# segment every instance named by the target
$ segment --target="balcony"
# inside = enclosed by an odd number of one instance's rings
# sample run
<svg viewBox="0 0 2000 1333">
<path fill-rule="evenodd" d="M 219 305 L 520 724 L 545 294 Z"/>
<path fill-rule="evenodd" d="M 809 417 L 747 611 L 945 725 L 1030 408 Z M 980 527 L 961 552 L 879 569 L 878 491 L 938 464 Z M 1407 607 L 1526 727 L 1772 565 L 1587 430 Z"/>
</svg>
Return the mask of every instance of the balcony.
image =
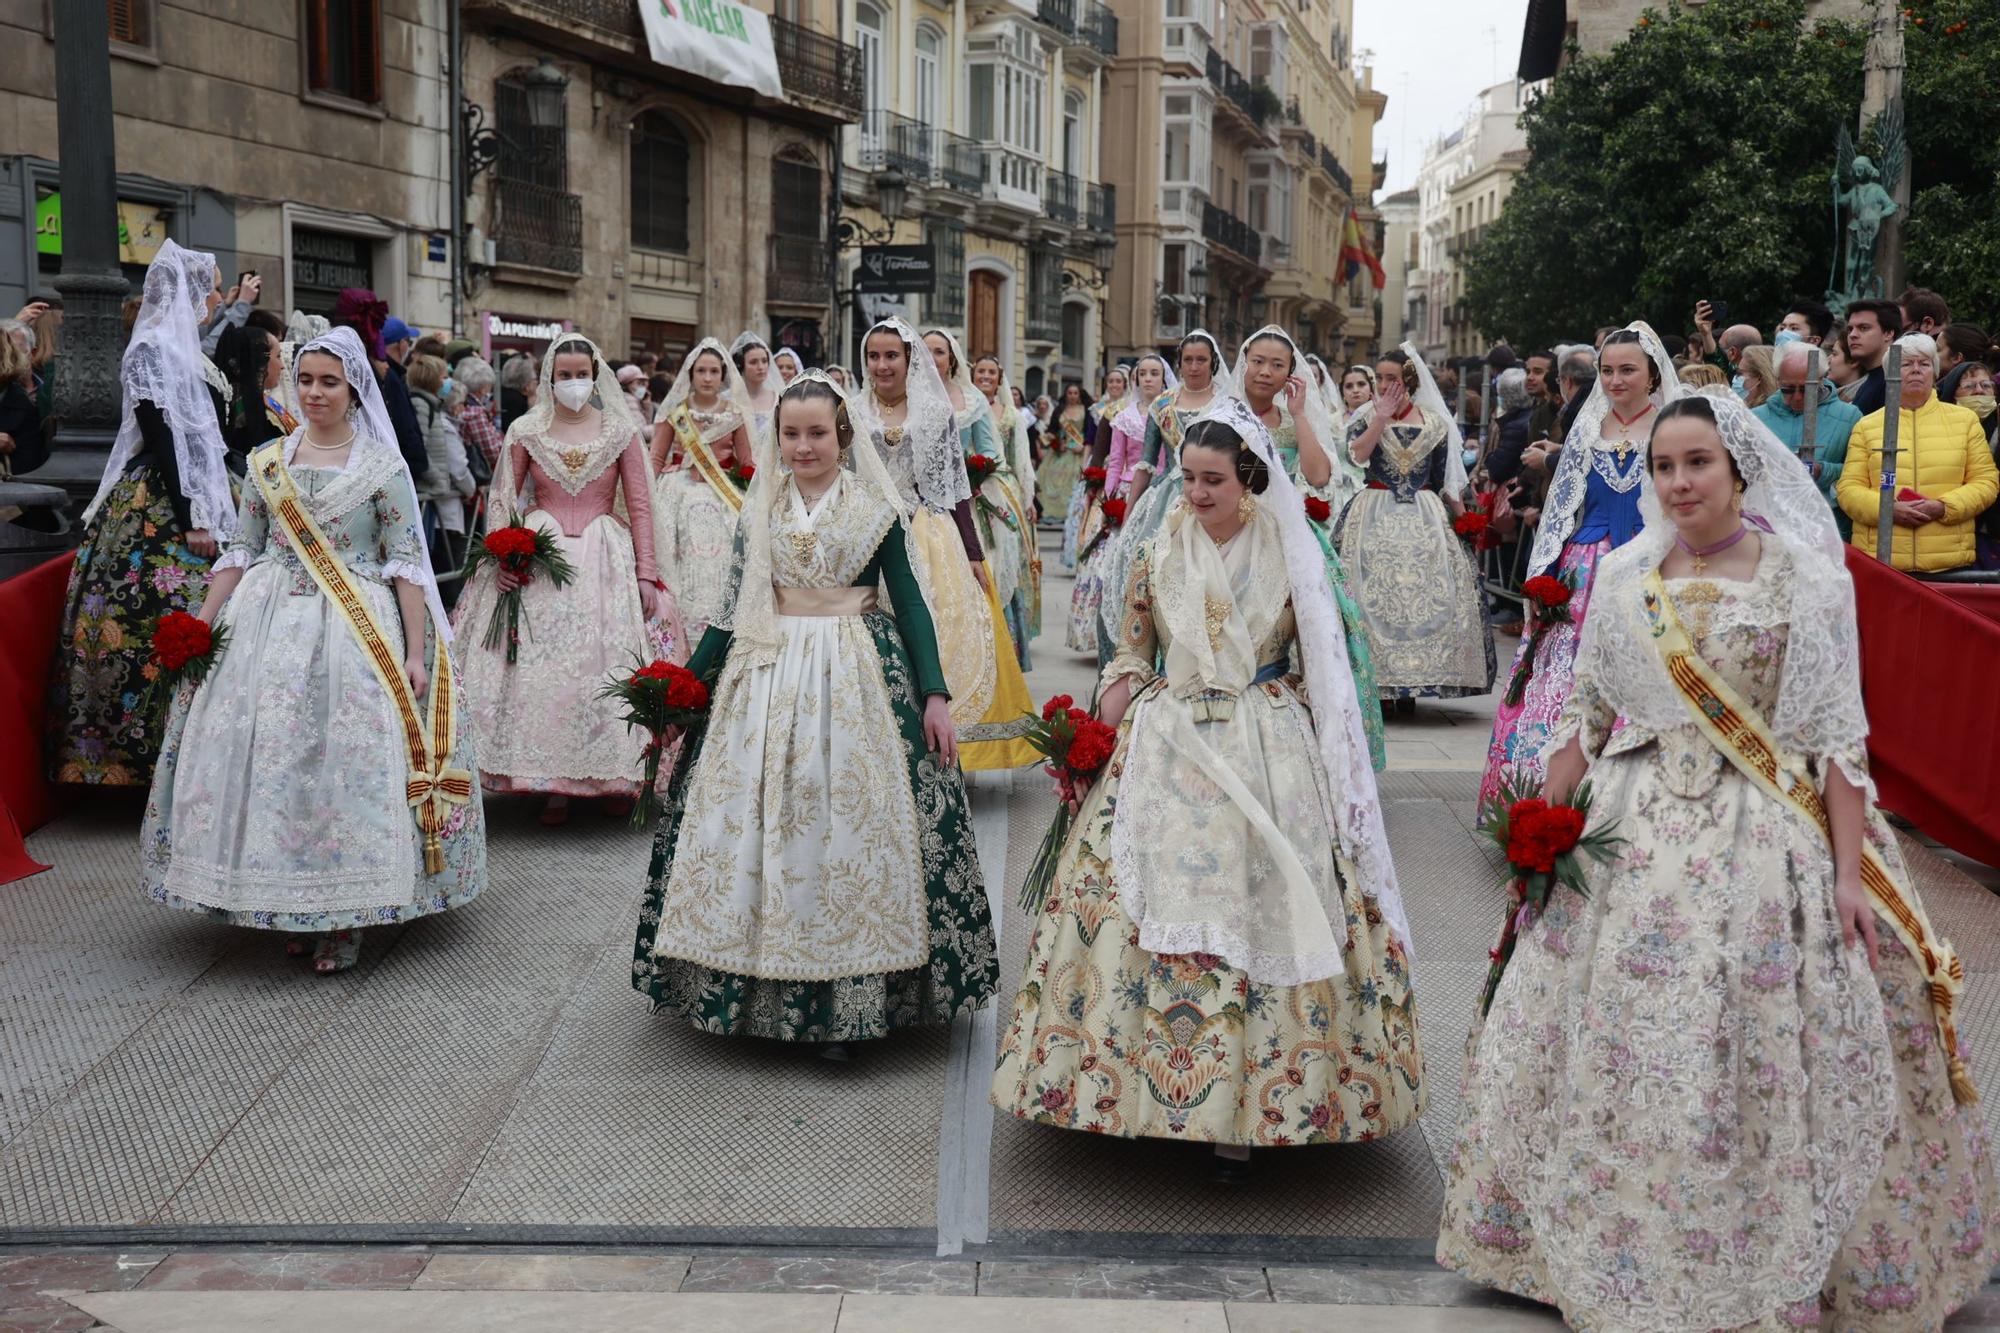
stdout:
<svg viewBox="0 0 2000 1333">
<path fill-rule="evenodd" d="M 766 299 L 772 302 L 795 305 L 824 307 L 829 301 L 833 287 L 831 264 L 832 248 L 817 238 L 772 234 L 768 239 L 769 246 Z"/>
<path fill-rule="evenodd" d="M 990 143 L 981 145 L 982 165 L 982 197 L 989 202 L 1011 211 L 1030 216 L 1039 216 L 1043 210 L 1042 187 L 1043 164 L 1039 160 L 1008 146 Z"/>
<path fill-rule="evenodd" d="M 1116 220 L 1115 187 L 1109 184 L 1089 183 L 1086 188 L 1085 222 L 1090 231 L 1105 234 L 1113 232 Z"/>
<path fill-rule="evenodd" d="M 582 274 L 582 203 L 579 195 L 525 181 L 498 177 L 493 180 L 492 209 L 492 234 L 498 262 L 578 275 Z"/>
<path fill-rule="evenodd" d="M 1043 202 L 1046 215 L 1054 221 L 1072 226 L 1076 225 L 1082 220 L 1081 187 L 1078 178 L 1068 173 L 1050 170 L 1044 172 L 1043 180 L 1044 184 Z"/>
<path fill-rule="evenodd" d="M 1353 184 L 1350 176 L 1341 165 L 1329 147 L 1320 145 L 1320 165 L 1334 180 L 1341 190 L 1350 200 L 1354 200 Z"/>
<path fill-rule="evenodd" d="M 1261 234 L 1235 215 L 1211 203 L 1204 203 L 1202 217 L 1202 235 L 1207 240 L 1225 247 L 1244 257 L 1253 265 L 1261 266 L 1263 246 Z"/>
<path fill-rule="evenodd" d="M 915 184 L 929 183 L 933 170 L 933 132 L 930 127 L 912 118 L 888 111 L 877 110 L 865 113 L 861 128 L 859 162 L 862 167 L 875 170 L 893 167 Z"/>
<path fill-rule="evenodd" d="M 931 170 L 930 182 L 957 193 L 976 197 L 981 193 L 984 176 L 983 152 L 978 142 L 947 130 L 932 130 L 933 139 L 930 150 Z"/>
<path fill-rule="evenodd" d="M 1076 14 L 1077 0 L 1037 0 L 1037 16 L 1042 23 L 1054 29 L 1066 39 L 1074 37 L 1077 31 Z"/>
<path fill-rule="evenodd" d="M 1229 123 L 1254 142 L 1267 143 L 1264 126 L 1273 118 L 1281 116 L 1283 108 L 1276 93 L 1267 84 L 1253 84 L 1211 47 L 1204 63 L 1206 79 L 1219 94 L 1216 107 L 1225 123 Z"/>
<path fill-rule="evenodd" d="M 1119 25 L 1115 13 L 1107 6 L 1094 0 L 1080 0 L 1079 29 L 1086 45 L 1108 59 L 1115 58 L 1119 52 Z"/>
<path fill-rule="evenodd" d="M 864 107 L 863 58 L 860 48 L 810 30 L 790 20 L 773 16 L 769 23 L 780 75 L 788 99 L 809 98 L 844 113 L 843 119 L 858 119 Z M 608 3 L 608 0 L 564 0 L 568 3 Z"/>
<path fill-rule="evenodd" d="M 1062 308 L 1059 287 L 1054 298 L 1031 293 L 1025 329 L 1026 339 L 1030 342 L 1060 344 L 1062 335 Z"/>
</svg>

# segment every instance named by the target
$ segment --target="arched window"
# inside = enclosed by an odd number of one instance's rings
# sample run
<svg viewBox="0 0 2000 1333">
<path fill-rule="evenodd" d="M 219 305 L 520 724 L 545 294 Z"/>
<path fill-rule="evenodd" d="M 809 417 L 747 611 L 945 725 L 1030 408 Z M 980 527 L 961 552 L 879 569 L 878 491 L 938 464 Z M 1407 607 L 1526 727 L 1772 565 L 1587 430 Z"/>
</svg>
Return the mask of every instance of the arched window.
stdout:
<svg viewBox="0 0 2000 1333">
<path fill-rule="evenodd" d="M 631 242 L 634 247 L 687 253 L 692 247 L 690 220 L 691 209 L 692 155 L 689 137 L 672 116 L 662 110 L 651 110 L 640 115 L 633 130 L 630 183 L 631 201 Z"/>
<path fill-rule="evenodd" d="M 920 24 L 916 33 L 915 70 L 915 119 L 927 126 L 943 125 L 942 105 L 943 36 L 936 28 L 928 24 Z"/>
</svg>

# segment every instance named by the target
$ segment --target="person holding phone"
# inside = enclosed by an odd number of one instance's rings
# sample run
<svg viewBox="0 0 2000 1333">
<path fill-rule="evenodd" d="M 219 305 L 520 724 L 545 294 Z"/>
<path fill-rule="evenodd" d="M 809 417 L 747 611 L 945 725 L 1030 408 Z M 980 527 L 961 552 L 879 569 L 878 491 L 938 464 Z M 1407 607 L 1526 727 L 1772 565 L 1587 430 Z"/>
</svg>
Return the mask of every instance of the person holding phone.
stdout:
<svg viewBox="0 0 2000 1333">
<path fill-rule="evenodd" d="M 244 325 L 261 296 L 262 278 L 255 270 L 245 270 L 240 274 L 236 284 L 229 288 L 204 331 L 202 345 L 203 354 L 213 359 L 223 333 L 230 328 Z"/>
</svg>

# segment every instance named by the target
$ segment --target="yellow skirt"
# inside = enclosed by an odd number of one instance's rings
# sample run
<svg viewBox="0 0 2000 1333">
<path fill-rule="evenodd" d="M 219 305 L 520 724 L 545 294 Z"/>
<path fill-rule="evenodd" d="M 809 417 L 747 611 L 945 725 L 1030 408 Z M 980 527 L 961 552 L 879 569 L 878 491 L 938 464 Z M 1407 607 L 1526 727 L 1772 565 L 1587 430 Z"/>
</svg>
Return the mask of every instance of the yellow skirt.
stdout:
<svg viewBox="0 0 2000 1333">
<path fill-rule="evenodd" d="M 979 582 L 972 571 L 958 530 L 950 519 L 920 506 L 911 526 L 919 577 L 929 599 L 943 672 L 951 695 L 950 712 L 955 726 L 962 729 L 985 717 L 995 701 L 995 628 L 989 618 Z M 998 627 L 1003 642 L 1007 642 L 1004 623 Z"/>
<path fill-rule="evenodd" d="M 1038 713 L 1017 660 L 996 591 L 989 587 L 985 591 L 996 655 L 996 681 L 991 704 L 979 721 L 971 726 L 960 725 L 960 766 L 966 771 L 992 771 L 1020 768 L 1040 762 L 1043 756 L 1025 739 L 1017 736 L 978 740 L 979 736 L 1015 729 L 1030 715 Z"/>
</svg>

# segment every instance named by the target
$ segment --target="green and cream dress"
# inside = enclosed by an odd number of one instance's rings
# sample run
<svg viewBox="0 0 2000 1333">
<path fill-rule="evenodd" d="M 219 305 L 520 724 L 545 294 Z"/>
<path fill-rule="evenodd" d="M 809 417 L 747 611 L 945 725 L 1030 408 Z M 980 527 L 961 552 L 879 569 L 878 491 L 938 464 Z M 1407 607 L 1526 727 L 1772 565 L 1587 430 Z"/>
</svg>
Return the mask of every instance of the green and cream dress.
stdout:
<svg viewBox="0 0 2000 1333">
<path fill-rule="evenodd" d="M 995 941 L 961 775 L 937 761 L 924 744 L 921 710 L 927 696 L 947 694 L 933 628 L 910 564 L 903 529 L 887 502 L 846 472 L 810 510 L 787 478 L 772 499 L 770 555 L 778 649 L 770 661 L 743 650 L 728 629 L 710 626 L 688 666 L 713 684 L 709 720 L 688 735 L 655 844 L 635 948 L 634 987 L 704 1031 L 815 1043 L 877 1038 L 901 1027 L 944 1024 L 989 1000 L 997 980 Z"/>
</svg>

